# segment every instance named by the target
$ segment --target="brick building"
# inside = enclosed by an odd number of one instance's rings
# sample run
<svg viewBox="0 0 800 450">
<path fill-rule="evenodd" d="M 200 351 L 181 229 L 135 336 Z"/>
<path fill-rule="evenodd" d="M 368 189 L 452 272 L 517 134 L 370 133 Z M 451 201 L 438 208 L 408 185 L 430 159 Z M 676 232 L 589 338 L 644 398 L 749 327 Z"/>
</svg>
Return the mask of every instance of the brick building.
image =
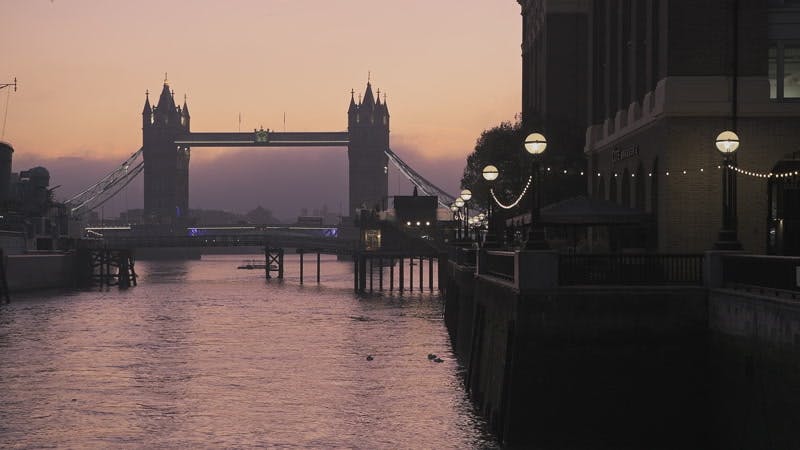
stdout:
<svg viewBox="0 0 800 450">
<path fill-rule="evenodd" d="M 521 0 L 524 24 L 538 23 L 545 28 L 558 26 L 551 13 L 569 7 L 575 15 L 583 14 L 586 20 L 586 76 L 574 75 L 574 82 L 586 81 L 584 105 L 586 116 L 584 150 L 588 165 L 586 184 L 590 196 L 610 200 L 650 214 L 649 248 L 664 252 L 697 252 L 712 248 L 721 226 L 722 157 L 713 144 L 719 132 L 734 129 L 742 142 L 736 154 L 738 165 L 738 237 L 746 251 L 800 255 L 800 177 L 760 177 L 753 174 L 792 173 L 800 167 L 800 0 L 711 0 L 700 2 L 685 0 L 603 0 L 587 1 Z M 530 79 L 546 71 L 552 60 L 544 59 L 537 70 L 523 69 L 523 86 L 537 85 Z M 534 39 L 529 31 L 523 30 L 523 50 Z M 531 103 L 523 87 L 523 109 Z M 581 51 L 581 46 L 569 42 L 565 44 Z"/>
</svg>

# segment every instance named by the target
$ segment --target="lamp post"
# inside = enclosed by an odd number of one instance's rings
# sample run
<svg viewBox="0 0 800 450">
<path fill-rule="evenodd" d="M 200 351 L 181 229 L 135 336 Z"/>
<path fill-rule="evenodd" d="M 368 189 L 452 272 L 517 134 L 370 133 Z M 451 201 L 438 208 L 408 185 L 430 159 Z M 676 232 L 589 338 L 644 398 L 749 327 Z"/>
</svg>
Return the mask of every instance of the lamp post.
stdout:
<svg viewBox="0 0 800 450">
<path fill-rule="evenodd" d="M 483 168 L 482 173 L 484 180 L 486 180 L 488 188 L 487 199 L 488 208 L 487 206 L 488 220 L 487 233 L 484 246 L 489 247 L 495 247 L 497 244 L 494 234 L 493 213 L 493 201 L 491 193 L 491 186 L 498 177 L 499 173 L 498 169 L 493 165 L 488 165 Z"/>
<path fill-rule="evenodd" d="M 722 226 L 719 232 L 718 240 L 714 245 L 715 250 L 741 250 L 742 248 L 737 236 L 737 206 L 736 183 L 736 164 L 735 153 L 740 144 L 739 137 L 733 131 L 724 131 L 717 136 L 715 144 L 718 150 L 723 154 L 724 160 L 722 174 Z"/>
<path fill-rule="evenodd" d="M 459 207 L 454 203 L 455 204 L 451 204 L 450 209 L 452 211 L 453 215 L 453 220 L 456 224 L 455 235 L 455 241 L 459 241 L 461 238 L 460 234 L 461 230 L 459 219 Z"/>
<path fill-rule="evenodd" d="M 454 206 L 456 206 L 457 210 L 457 218 L 458 222 L 457 223 L 459 238 L 459 240 L 463 240 L 465 237 L 463 231 L 463 222 L 465 202 L 461 197 L 457 197 L 454 202 Z"/>
<path fill-rule="evenodd" d="M 463 237 L 465 241 L 469 241 L 470 239 L 469 229 L 468 225 L 469 211 L 467 202 L 472 198 L 472 192 L 468 189 L 463 189 L 460 194 L 460 198 L 464 204 L 464 214 L 463 219 L 464 235 Z"/>
<path fill-rule="evenodd" d="M 541 133 L 532 133 L 525 138 L 524 146 L 526 151 L 532 155 L 531 162 L 531 176 L 534 177 L 533 191 L 530 196 L 530 215 L 531 219 L 528 237 L 525 247 L 526 250 L 545 250 L 549 248 L 545 238 L 544 230 L 541 224 L 540 217 L 540 202 L 542 186 L 540 172 L 540 167 L 539 160 L 547 145 L 546 139 Z"/>
</svg>

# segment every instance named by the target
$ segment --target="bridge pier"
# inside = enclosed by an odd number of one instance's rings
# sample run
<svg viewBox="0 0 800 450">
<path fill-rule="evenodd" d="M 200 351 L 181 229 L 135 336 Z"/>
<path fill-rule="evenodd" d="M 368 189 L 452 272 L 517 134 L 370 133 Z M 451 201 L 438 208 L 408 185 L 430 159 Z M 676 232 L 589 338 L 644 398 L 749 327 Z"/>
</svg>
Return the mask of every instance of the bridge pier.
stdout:
<svg viewBox="0 0 800 450">
<path fill-rule="evenodd" d="M 117 286 L 122 289 L 137 285 L 137 275 L 135 271 L 135 263 L 130 249 L 112 249 L 104 248 L 102 249 L 85 249 L 86 256 L 78 259 L 84 261 L 85 266 L 84 269 L 86 275 L 82 284 L 88 286 L 97 285 L 101 287 Z"/>
<path fill-rule="evenodd" d="M 272 279 L 271 272 L 273 271 L 277 271 L 277 279 L 284 279 L 284 248 L 269 248 L 269 246 L 265 246 L 264 250 L 265 254 L 265 279 Z M 273 264 L 275 265 L 275 269 L 272 268 Z"/>
</svg>

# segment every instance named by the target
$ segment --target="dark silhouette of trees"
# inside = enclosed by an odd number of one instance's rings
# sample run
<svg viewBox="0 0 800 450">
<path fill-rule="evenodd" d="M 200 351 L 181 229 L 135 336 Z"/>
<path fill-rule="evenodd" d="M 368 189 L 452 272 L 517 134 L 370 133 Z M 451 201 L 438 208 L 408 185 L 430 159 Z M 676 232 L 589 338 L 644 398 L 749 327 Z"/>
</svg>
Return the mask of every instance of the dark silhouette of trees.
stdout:
<svg viewBox="0 0 800 450">
<path fill-rule="evenodd" d="M 488 186 L 482 175 L 482 171 L 485 166 L 491 164 L 499 169 L 500 174 L 493 187 L 498 197 L 502 201 L 510 203 L 519 195 L 524 187 L 530 172 L 530 163 L 523 146 L 525 136 L 519 123 L 503 122 L 497 126 L 482 132 L 476 143 L 474 151 L 468 156 L 466 165 L 461 180 L 462 189 L 470 189 L 473 194 L 473 203 L 485 209 L 488 198 Z"/>
</svg>

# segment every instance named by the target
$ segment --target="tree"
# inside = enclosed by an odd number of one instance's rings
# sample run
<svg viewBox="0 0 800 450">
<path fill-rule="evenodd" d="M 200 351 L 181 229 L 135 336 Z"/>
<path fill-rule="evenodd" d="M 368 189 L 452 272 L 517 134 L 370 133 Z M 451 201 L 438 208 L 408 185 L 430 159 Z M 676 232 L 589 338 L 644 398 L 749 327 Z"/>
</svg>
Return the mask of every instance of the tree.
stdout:
<svg viewBox="0 0 800 450">
<path fill-rule="evenodd" d="M 491 164 L 498 168 L 500 175 L 492 186 L 496 194 L 501 201 L 509 203 L 519 195 L 524 187 L 530 173 L 530 164 L 527 158 L 528 154 L 523 150 L 524 134 L 520 123 L 503 122 L 497 126 L 482 132 L 476 143 L 474 151 L 468 156 L 461 181 L 462 189 L 470 189 L 473 194 L 472 202 L 484 209 L 488 204 L 488 183 L 482 178 L 482 171 L 485 166 Z"/>
</svg>

